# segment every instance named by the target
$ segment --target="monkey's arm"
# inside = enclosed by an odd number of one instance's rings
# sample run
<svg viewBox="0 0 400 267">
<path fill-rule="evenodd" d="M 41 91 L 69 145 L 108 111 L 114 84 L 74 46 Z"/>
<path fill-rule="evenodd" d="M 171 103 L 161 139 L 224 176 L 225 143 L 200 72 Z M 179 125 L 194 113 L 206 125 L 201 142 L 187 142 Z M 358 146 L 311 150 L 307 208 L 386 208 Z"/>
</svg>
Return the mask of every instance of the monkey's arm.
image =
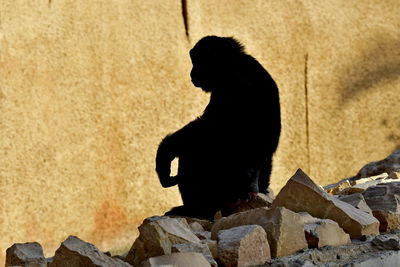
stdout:
<svg viewBox="0 0 400 267">
<path fill-rule="evenodd" d="M 165 188 L 175 186 L 178 182 L 176 178 L 170 176 L 170 168 L 171 162 L 176 156 L 173 149 L 173 145 L 171 141 L 171 136 L 168 136 L 163 139 L 158 148 L 156 158 L 156 171 L 158 175 L 161 185 Z"/>
<path fill-rule="evenodd" d="M 174 158 L 179 156 L 182 150 L 187 144 L 188 142 L 192 141 L 196 137 L 194 137 L 198 130 L 200 122 L 198 118 L 181 129 L 174 133 L 165 137 L 160 144 L 157 151 L 156 160 L 156 171 L 158 175 L 161 185 L 165 188 L 174 186 L 178 184 L 178 177 L 171 177 L 170 174 L 171 163 Z"/>
</svg>

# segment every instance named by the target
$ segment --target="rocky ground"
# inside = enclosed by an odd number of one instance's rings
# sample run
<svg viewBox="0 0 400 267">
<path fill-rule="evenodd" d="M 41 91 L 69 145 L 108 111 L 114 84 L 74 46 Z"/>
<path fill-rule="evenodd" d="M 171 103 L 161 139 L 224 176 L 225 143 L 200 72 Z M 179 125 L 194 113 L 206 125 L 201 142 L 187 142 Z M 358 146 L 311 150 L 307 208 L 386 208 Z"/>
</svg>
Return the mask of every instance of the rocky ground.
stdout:
<svg viewBox="0 0 400 267">
<path fill-rule="evenodd" d="M 297 171 L 275 198 L 259 194 L 255 200 L 241 205 L 235 213 L 227 217 L 219 218 L 212 222 L 190 218 L 159 216 L 147 218 L 139 228 L 140 235 L 134 242 L 129 252 L 124 255 L 112 255 L 100 251 L 94 246 L 74 236 L 68 237 L 61 245 L 52 258 L 44 258 L 41 244 L 35 243 L 15 244 L 6 250 L 6 266 L 76 267 L 80 266 L 97 267 L 126 266 L 149 267 L 258 266 L 325 266 L 329 267 L 340 266 L 368 267 L 383 266 L 400 266 L 400 149 L 384 160 L 370 163 L 363 167 L 356 176 L 342 180 L 337 183 L 323 187 L 316 184 L 301 170 Z"/>
</svg>

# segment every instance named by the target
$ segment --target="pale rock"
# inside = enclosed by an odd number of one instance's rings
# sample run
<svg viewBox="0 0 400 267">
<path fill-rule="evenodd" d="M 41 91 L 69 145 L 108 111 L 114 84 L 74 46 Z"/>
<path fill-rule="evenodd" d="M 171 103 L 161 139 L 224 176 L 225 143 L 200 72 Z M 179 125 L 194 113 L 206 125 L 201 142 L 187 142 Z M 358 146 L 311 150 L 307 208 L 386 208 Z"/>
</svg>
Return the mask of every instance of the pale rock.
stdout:
<svg viewBox="0 0 400 267">
<path fill-rule="evenodd" d="M 398 149 L 386 158 L 382 160 L 369 163 L 360 169 L 357 175 L 360 178 L 367 177 L 380 174 L 386 172 L 386 173 L 390 173 L 400 171 L 400 149 Z"/>
<path fill-rule="evenodd" d="M 131 265 L 119 259 L 110 257 L 105 254 L 92 244 L 85 242 L 78 238 L 74 236 L 70 236 L 65 240 L 57 250 L 54 257 L 53 261 L 49 265 L 49 267 L 79 267 L 83 266 L 88 267 L 131 267 Z"/>
<path fill-rule="evenodd" d="M 168 255 L 164 255 L 150 258 L 136 266 L 145 267 L 151 267 L 166 266 L 164 265 L 171 266 L 169 265 L 180 267 L 210 267 L 209 263 L 201 253 L 188 252 L 186 253 L 173 253 Z"/>
<path fill-rule="evenodd" d="M 345 195 L 337 195 L 338 199 L 351 205 L 356 208 L 361 210 L 367 213 L 372 214 L 372 210 L 370 208 L 367 204 L 362 194 L 358 193 L 357 194 Z"/>
<path fill-rule="evenodd" d="M 399 182 L 399 180 L 397 179 L 389 179 L 387 175 L 386 177 L 388 178 L 384 178 L 368 181 L 363 183 L 359 183 L 351 187 L 338 192 L 338 194 L 345 195 L 360 193 L 362 193 L 367 189 L 370 187 L 381 184 L 389 183 L 394 182 Z"/>
<path fill-rule="evenodd" d="M 356 185 L 365 183 L 373 181 L 377 181 L 379 182 L 384 179 L 387 179 L 388 177 L 388 173 L 385 172 L 377 175 L 361 178 L 359 178 L 356 176 L 352 178 L 351 183 L 353 186 Z"/>
<path fill-rule="evenodd" d="M 207 244 L 201 243 L 185 243 L 183 244 L 174 244 L 172 247 L 172 253 L 187 252 L 194 252 L 201 253 L 205 257 L 212 267 L 217 267 L 218 265 L 210 251 L 210 250 Z"/>
<path fill-rule="evenodd" d="M 270 247 L 272 257 L 274 258 L 292 254 L 299 250 L 307 247 L 307 243 L 305 239 L 303 225 L 300 215 L 283 207 L 271 208 L 273 209 L 263 208 L 254 209 L 239 213 L 234 214 L 228 217 L 221 218 L 221 219 L 214 223 L 211 233 L 211 238 L 216 239 L 219 231 L 222 230 L 244 225 L 259 225 L 263 227 L 266 232 Z"/>
<path fill-rule="evenodd" d="M 208 247 L 211 253 L 213 258 L 216 259 L 218 256 L 218 252 L 217 241 L 215 240 L 207 239 L 205 240 L 201 240 L 202 245 L 203 244 L 206 244 Z"/>
<path fill-rule="evenodd" d="M 5 267 L 12 266 L 18 266 L 16 265 L 31 267 L 46 267 L 47 265 L 46 260 L 43 254 L 43 250 L 40 244 L 36 242 L 30 242 L 26 243 L 18 243 L 13 245 L 6 250 L 6 260 Z"/>
<path fill-rule="evenodd" d="M 211 232 L 209 231 L 205 231 L 203 227 L 200 223 L 196 222 L 193 222 L 189 224 L 189 225 L 195 235 L 201 240 L 207 239 L 211 239 Z"/>
<path fill-rule="evenodd" d="M 213 222 L 206 220 L 195 218 L 189 217 L 185 217 L 186 220 L 189 225 L 195 222 L 201 225 L 205 231 L 211 231 L 211 230 L 213 223 Z"/>
<path fill-rule="evenodd" d="M 344 179 L 334 184 L 331 184 L 323 187 L 323 188 L 327 193 L 332 194 L 334 195 L 343 190 L 347 188 L 351 187 L 351 185 L 349 179 Z"/>
<path fill-rule="evenodd" d="M 141 226 L 139 226 L 139 236 L 135 241 L 127 255 L 126 261 L 134 266 L 138 265 L 143 261 L 148 258 L 162 255 L 171 254 L 172 245 L 184 243 L 200 243 L 200 239 L 193 233 L 185 218 L 175 218 L 164 216 L 156 216 L 145 219 Z"/>
<path fill-rule="evenodd" d="M 346 245 L 352 242 L 351 241 L 349 235 L 343 231 L 336 222 L 328 219 L 321 219 L 313 217 L 307 213 L 302 212 L 298 214 L 300 214 L 302 218 L 301 219 L 304 224 L 304 228 L 306 239 L 308 243 L 308 248 L 318 248 L 326 246 L 335 246 Z"/>
<path fill-rule="evenodd" d="M 236 266 L 241 267 L 262 264 L 271 258 L 270 250 L 266 232 L 260 225 L 245 225 L 223 230 L 218 233 L 218 256 L 223 266 Z"/>
<path fill-rule="evenodd" d="M 202 225 L 198 222 L 194 221 L 196 222 L 189 223 L 189 225 L 192 231 L 195 232 L 201 232 L 205 231 L 205 230 Z"/>
<path fill-rule="evenodd" d="M 314 183 L 300 168 L 281 190 L 272 205 L 272 207 L 285 207 L 295 212 L 307 212 L 315 217 L 325 219 L 330 219 L 337 222 L 344 231 L 349 234 L 351 238 L 358 238 L 364 235 L 375 235 L 379 234 L 379 221 L 371 215 L 360 210 L 328 194 L 319 186 Z"/>
</svg>

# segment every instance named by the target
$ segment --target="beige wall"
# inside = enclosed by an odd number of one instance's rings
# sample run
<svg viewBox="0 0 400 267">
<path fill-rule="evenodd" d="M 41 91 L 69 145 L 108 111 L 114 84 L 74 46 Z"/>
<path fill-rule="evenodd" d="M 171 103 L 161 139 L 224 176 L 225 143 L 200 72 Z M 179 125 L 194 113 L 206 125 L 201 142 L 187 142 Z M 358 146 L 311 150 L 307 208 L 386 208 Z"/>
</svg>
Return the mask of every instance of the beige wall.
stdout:
<svg viewBox="0 0 400 267">
<path fill-rule="evenodd" d="M 0 4 L 0 208 L 0 250 L 4 252 L 12 243 L 35 240 L 43 244 L 47 253 L 51 254 L 68 234 L 75 234 L 105 250 L 120 250 L 131 245 L 138 225 L 144 217 L 161 213 L 181 202 L 177 189 L 161 189 L 154 171 L 154 158 L 157 145 L 163 136 L 177 129 L 201 113 L 207 102 L 207 96 L 191 85 L 189 77 L 190 63 L 187 52 L 200 37 L 210 34 L 236 37 L 246 45 L 248 51 L 267 68 L 280 87 L 283 129 L 272 176 L 272 188 L 278 191 L 299 166 L 322 185 L 353 174 L 366 162 L 383 158 L 400 144 L 400 119 L 398 108 L 400 88 L 400 7 L 398 0 L 377 1 L 371 0 L 354 2 L 343 0 L 304 1 L 260 0 L 186 1 L 188 36 L 186 36 L 181 1 L 68 1 L 64 0 L 38 1 L 20 1 L 2 0 Z"/>
</svg>

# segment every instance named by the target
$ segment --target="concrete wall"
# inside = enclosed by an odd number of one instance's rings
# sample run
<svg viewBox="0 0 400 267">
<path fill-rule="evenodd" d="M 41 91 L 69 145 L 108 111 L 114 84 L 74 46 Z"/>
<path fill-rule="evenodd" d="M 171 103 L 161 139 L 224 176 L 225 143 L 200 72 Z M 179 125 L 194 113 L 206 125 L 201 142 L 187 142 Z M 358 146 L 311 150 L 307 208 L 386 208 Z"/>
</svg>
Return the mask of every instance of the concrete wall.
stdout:
<svg viewBox="0 0 400 267">
<path fill-rule="evenodd" d="M 70 234 L 74 234 L 107 250 L 118 251 L 130 246 L 135 237 L 137 227 L 144 217 L 162 213 L 180 202 L 177 189 L 162 189 L 154 172 L 154 158 L 157 146 L 162 137 L 180 127 L 201 113 L 209 98 L 190 83 L 188 50 L 204 35 L 212 34 L 236 37 L 246 45 L 247 50 L 267 68 L 280 87 L 283 125 L 281 140 L 274 164 L 271 187 L 277 192 L 300 166 L 322 185 L 353 174 L 366 162 L 383 158 L 400 144 L 400 118 L 398 108 L 400 88 L 400 7 L 398 0 L 370 0 L 353 2 L 344 0 L 300 1 L 279 0 L 157 1 L 74 1 L 70 0 L 28 1 L 3 0 L 0 4 L 0 158 L 0 248 L 2 252 L 13 243 L 35 240 L 42 244 L 49 255 Z"/>
</svg>

